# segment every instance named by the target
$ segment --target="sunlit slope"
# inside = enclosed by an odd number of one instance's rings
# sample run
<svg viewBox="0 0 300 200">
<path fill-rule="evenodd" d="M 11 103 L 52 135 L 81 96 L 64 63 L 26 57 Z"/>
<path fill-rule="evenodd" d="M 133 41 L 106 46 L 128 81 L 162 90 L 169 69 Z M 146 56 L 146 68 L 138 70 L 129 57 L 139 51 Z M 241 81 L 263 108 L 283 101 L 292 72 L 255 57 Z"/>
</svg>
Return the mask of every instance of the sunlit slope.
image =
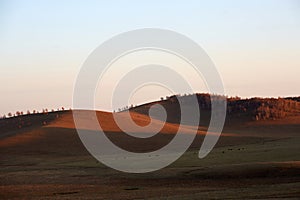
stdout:
<svg viewBox="0 0 300 200">
<path fill-rule="evenodd" d="M 178 132 L 179 125 L 166 122 L 166 123 L 156 119 L 151 119 L 149 116 L 134 112 L 111 113 L 107 112 L 98 111 L 94 112 L 94 111 L 79 110 L 77 111 L 67 112 L 60 116 L 62 117 L 52 121 L 47 127 L 51 127 L 68 128 L 74 129 L 75 127 L 74 116 L 77 116 L 77 121 L 79 121 L 76 128 L 82 129 L 93 130 L 99 130 L 99 123 L 101 128 L 105 132 L 124 132 L 149 133 L 158 132 L 166 134 L 174 134 Z M 194 127 L 186 125 L 183 125 L 180 130 L 184 133 L 192 133 L 196 131 L 199 134 L 204 134 L 206 132 L 198 130 L 198 127 Z M 122 123 L 118 125 L 114 118 L 114 114 L 118 121 Z M 121 131 L 120 125 L 122 127 Z"/>
</svg>

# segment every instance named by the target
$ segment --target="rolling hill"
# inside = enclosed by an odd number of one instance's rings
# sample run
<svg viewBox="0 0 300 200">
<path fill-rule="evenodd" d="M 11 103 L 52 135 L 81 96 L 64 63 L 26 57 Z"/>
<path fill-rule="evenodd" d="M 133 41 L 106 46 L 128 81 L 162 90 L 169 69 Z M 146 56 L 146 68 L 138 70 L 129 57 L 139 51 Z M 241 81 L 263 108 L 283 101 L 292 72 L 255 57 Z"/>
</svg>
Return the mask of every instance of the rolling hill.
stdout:
<svg viewBox="0 0 300 200">
<path fill-rule="evenodd" d="M 149 103 L 134 107 L 128 110 L 148 115 L 150 106 L 158 104 L 164 107 L 168 115 L 167 121 L 173 123 L 180 123 L 180 111 L 179 98 L 182 103 L 184 107 L 192 112 L 194 108 L 191 107 L 190 104 L 191 99 L 196 96 L 201 114 L 200 126 L 208 125 L 210 118 L 211 105 L 211 101 L 222 101 L 227 100 L 227 114 L 226 119 L 227 123 L 232 121 L 242 123 L 242 122 L 253 121 L 279 120 L 284 119 L 291 117 L 300 117 L 300 103 L 299 101 L 300 97 L 278 98 L 258 98 L 242 99 L 238 97 L 226 97 L 217 95 L 213 95 L 198 93 L 199 94 L 185 95 L 183 96 L 179 95 L 175 95 L 167 97 L 163 100 Z M 185 123 L 189 122 L 182 122 Z"/>
<path fill-rule="evenodd" d="M 174 96 L 164 100 L 143 105 L 118 113 L 98 112 L 81 110 L 52 112 L 19 116 L 0 120 L 0 199 L 9 199 L 121 199 L 165 198 L 180 199 L 202 198 L 209 199 L 223 199 L 224 195 L 229 198 L 243 199 L 248 198 L 298 198 L 300 183 L 299 145 L 300 139 L 300 119 L 297 105 L 293 99 L 252 99 L 248 100 L 234 99 L 228 100 L 229 113 L 223 132 L 214 150 L 205 158 L 200 160 L 197 156 L 201 144 L 206 133 L 207 125 L 209 121 L 209 104 L 199 103 L 202 113 L 200 127 L 192 127 L 186 122 L 183 129 L 187 135 L 191 131 L 196 129 L 198 133 L 191 147 L 181 158 L 171 165 L 161 170 L 145 174 L 125 174 L 109 168 L 100 163 L 91 156 L 82 144 L 76 131 L 73 116 L 75 111 L 82 122 L 78 128 L 95 131 L 99 128 L 91 126 L 90 120 L 98 120 L 107 137 L 118 146 L 131 152 L 149 152 L 168 144 L 177 132 L 180 113 Z M 157 119 L 149 119 L 148 112 L 150 105 L 159 104 L 165 107 L 169 115 L 166 124 Z M 149 138 L 134 138 L 121 131 L 113 119 L 113 114 L 117 115 L 126 124 L 125 129 L 129 132 L 137 134 L 150 134 L 159 127 L 159 133 Z M 267 108 L 273 113 L 276 109 L 282 110 L 287 114 L 283 117 L 272 117 L 257 119 L 253 117 L 259 110 Z M 134 122 L 147 129 L 141 129 L 131 126 L 127 113 Z M 187 98 L 185 106 L 189 106 Z M 198 100 L 205 97 L 200 95 Z M 153 126 L 148 126 L 151 121 Z"/>
</svg>

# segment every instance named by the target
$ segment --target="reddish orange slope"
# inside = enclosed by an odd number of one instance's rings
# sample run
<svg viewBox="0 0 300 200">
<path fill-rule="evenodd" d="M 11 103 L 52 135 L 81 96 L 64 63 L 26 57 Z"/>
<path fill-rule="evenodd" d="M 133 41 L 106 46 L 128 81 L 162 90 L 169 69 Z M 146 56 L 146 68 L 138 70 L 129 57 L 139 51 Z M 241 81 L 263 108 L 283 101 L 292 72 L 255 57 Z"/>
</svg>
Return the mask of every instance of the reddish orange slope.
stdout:
<svg viewBox="0 0 300 200">
<path fill-rule="evenodd" d="M 94 115 L 94 111 L 79 110 L 81 111 L 77 111 L 69 112 L 64 114 L 58 119 L 49 124 L 47 127 L 51 127 L 68 128 L 74 129 L 75 127 L 73 113 L 75 113 L 79 120 L 81 124 L 76 128 L 91 130 L 96 130 L 99 128 L 93 123 L 95 122 L 100 124 L 103 131 L 108 132 L 123 132 L 116 123 L 114 119 L 113 113 L 98 111 Z M 177 133 L 179 126 L 179 124 L 165 123 L 156 119 L 152 119 L 148 116 L 130 111 L 130 115 L 133 122 L 142 127 L 147 126 L 142 132 L 149 132 L 150 133 L 157 129 L 157 127 L 162 127 L 160 133 L 173 134 Z M 120 113 L 114 113 L 123 123 L 127 132 L 141 132 L 141 130 L 141 129 L 134 126 L 130 125 L 130 120 L 126 112 Z M 185 125 L 181 127 L 184 133 L 191 133 L 198 129 L 198 127 L 194 127 Z M 197 130 L 198 134 L 205 134 L 204 130 Z M 147 125 L 151 122 L 152 126 Z"/>
</svg>

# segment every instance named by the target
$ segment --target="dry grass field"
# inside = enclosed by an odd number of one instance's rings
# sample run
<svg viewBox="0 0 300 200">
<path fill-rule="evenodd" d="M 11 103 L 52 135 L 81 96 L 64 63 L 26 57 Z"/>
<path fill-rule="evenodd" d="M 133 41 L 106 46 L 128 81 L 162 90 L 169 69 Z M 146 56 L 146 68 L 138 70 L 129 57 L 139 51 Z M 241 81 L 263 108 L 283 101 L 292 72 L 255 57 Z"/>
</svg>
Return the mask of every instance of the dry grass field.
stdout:
<svg viewBox="0 0 300 200">
<path fill-rule="evenodd" d="M 233 125 L 227 125 L 214 150 L 206 158 L 202 159 L 197 158 L 198 151 L 205 133 L 205 128 L 199 128 L 198 135 L 189 150 L 177 161 L 164 169 L 154 172 L 143 174 L 125 174 L 109 168 L 100 163 L 89 154 L 81 142 L 74 127 L 72 116 L 72 111 L 25 116 L 0 120 L 0 199 L 283 199 L 300 199 L 300 118 L 296 117 L 288 119 L 259 122 L 246 122 Z M 121 132 L 113 121 L 111 113 L 98 112 L 97 116 L 108 137 L 121 147 L 140 152 L 149 151 L 162 146 L 172 139 L 178 128 L 178 124 L 166 123 L 160 133 L 147 141 L 132 139 Z M 149 117 L 138 113 L 130 113 L 136 123 L 143 125 L 149 124 Z M 24 126 L 15 128 L 15 124 L 21 121 Z M 87 111 L 81 111 L 84 118 Z M 187 133 L 191 127 L 186 125 Z M 29 121 L 31 126 L 25 126 Z M 156 124 L 162 123 L 157 120 Z"/>
</svg>

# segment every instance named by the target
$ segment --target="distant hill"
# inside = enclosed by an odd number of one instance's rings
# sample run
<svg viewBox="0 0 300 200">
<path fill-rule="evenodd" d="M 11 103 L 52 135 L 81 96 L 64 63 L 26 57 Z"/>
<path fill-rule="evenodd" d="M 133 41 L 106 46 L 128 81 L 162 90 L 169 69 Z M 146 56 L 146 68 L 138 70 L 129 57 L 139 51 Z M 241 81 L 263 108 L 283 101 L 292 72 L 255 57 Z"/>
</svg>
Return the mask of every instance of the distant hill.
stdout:
<svg viewBox="0 0 300 200">
<path fill-rule="evenodd" d="M 189 104 L 192 96 L 196 95 L 201 113 L 201 120 L 200 125 L 204 126 L 209 123 L 211 107 L 211 101 L 222 101 L 226 98 L 227 100 L 227 121 L 233 120 L 236 121 L 244 120 L 245 121 L 252 121 L 275 120 L 283 119 L 289 117 L 300 116 L 300 97 L 278 98 L 256 98 L 244 99 L 237 97 L 227 97 L 215 95 L 203 94 L 198 93 L 191 95 L 176 95 L 168 97 L 160 101 L 153 102 L 141 105 L 130 109 L 132 111 L 140 113 L 147 115 L 150 107 L 155 104 L 159 104 L 163 106 L 166 110 L 168 115 L 167 121 L 173 123 L 180 123 L 180 108 L 178 100 L 180 98 L 184 105 L 186 109 L 190 109 L 193 113 L 193 108 Z M 182 123 L 188 123 L 187 121 Z"/>
<path fill-rule="evenodd" d="M 7 135 L 3 133 L 18 131 L 16 130 L 27 128 L 34 128 L 42 126 L 44 126 L 57 119 L 61 117 L 61 115 L 67 112 L 68 111 L 54 111 L 56 112 L 28 114 L 6 118 L 0 119 L 0 129 L 1 131 L 0 138 Z"/>
<path fill-rule="evenodd" d="M 181 99 L 185 108 L 191 112 L 195 109 L 191 106 L 190 107 L 191 97 L 196 95 L 201 113 L 200 116 L 199 130 L 204 130 L 203 128 L 209 125 L 211 113 L 211 101 L 224 101 L 225 97 L 227 100 L 227 114 L 225 127 L 244 125 L 245 123 L 254 122 L 263 123 L 273 121 L 276 123 L 283 122 L 288 124 L 292 123 L 295 124 L 300 123 L 300 97 L 274 98 L 258 98 L 242 99 L 238 97 L 230 97 L 230 98 L 222 96 L 205 94 L 194 94 L 192 95 L 179 95 L 167 97 L 161 100 L 129 108 L 133 120 L 138 124 L 145 126 L 150 122 L 150 118 L 148 116 L 149 108 L 153 105 L 158 104 L 164 107 L 167 113 L 167 123 L 165 124 L 162 132 L 169 133 L 176 132 L 178 126 L 173 124 L 183 124 L 190 125 L 188 120 L 184 122 L 181 122 L 180 113 L 179 98 Z M 30 114 L 26 114 L 18 116 L 0 119 L 0 127 L 1 133 L 0 137 L 4 137 L 6 132 L 18 131 L 19 129 L 28 128 L 32 128 L 51 125 L 53 123 L 61 127 L 74 128 L 74 124 L 71 111 L 57 111 L 55 112 L 50 112 Z M 106 131 L 113 132 L 118 132 L 120 130 L 113 120 L 112 113 L 97 111 L 97 116 L 99 120 L 104 126 Z M 154 121 L 158 125 L 162 125 L 158 120 Z M 87 112 L 82 111 L 82 115 L 86 115 Z M 128 120 L 125 116 L 124 121 Z M 120 116 L 123 115 L 121 111 Z"/>
</svg>

